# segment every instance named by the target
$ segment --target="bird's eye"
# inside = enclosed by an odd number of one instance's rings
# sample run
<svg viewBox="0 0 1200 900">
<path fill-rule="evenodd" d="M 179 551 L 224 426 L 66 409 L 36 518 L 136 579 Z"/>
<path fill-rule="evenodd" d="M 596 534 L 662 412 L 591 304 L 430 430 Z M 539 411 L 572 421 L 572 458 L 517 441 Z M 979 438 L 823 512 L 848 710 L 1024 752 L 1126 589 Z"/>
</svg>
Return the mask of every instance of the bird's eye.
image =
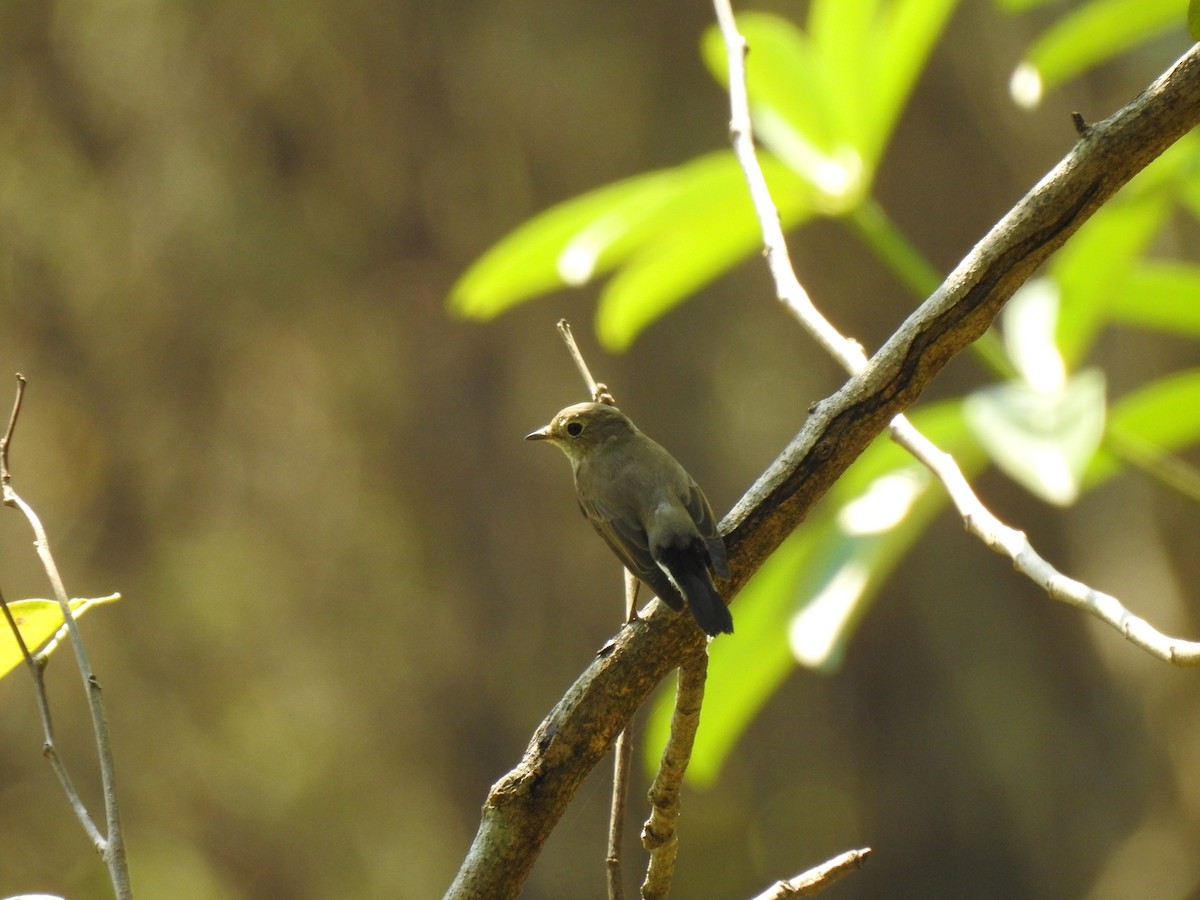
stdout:
<svg viewBox="0 0 1200 900">
<path fill-rule="evenodd" d="M 574 437 L 579 435 L 583 432 L 584 428 L 581 422 L 577 421 L 572 421 L 566 425 L 566 430 L 569 435 Z"/>
</svg>

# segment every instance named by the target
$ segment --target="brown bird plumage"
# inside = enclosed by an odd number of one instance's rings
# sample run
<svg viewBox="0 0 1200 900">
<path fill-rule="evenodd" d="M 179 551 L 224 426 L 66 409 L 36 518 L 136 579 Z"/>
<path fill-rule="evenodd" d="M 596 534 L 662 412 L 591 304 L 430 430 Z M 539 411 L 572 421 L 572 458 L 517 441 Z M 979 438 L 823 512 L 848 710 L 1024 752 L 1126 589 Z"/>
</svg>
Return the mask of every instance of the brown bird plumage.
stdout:
<svg viewBox="0 0 1200 900">
<path fill-rule="evenodd" d="M 682 611 L 685 601 L 698 625 L 708 634 L 733 633 L 732 615 L 714 586 L 709 570 L 728 578 L 726 553 L 711 507 L 697 484 L 667 451 L 643 433 L 615 406 L 597 403 L 582 403 L 562 409 L 545 427 L 528 435 L 526 440 L 545 440 L 558 446 L 571 462 L 579 503 L 585 516 L 625 566 L 673 609 Z"/>
</svg>

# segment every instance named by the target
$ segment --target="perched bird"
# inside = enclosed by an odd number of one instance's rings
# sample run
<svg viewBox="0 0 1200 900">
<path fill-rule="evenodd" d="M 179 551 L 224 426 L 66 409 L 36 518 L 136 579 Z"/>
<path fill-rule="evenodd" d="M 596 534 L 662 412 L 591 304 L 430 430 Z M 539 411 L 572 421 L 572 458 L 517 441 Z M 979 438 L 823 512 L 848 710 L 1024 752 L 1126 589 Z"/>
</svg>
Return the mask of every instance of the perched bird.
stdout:
<svg viewBox="0 0 1200 900">
<path fill-rule="evenodd" d="M 570 460 L 581 511 L 629 571 L 648 586 L 672 609 L 682 611 L 685 600 L 699 627 L 710 636 L 733 632 L 732 615 L 713 584 L 709 569 L 728 578 L 726 553 L 711 507 L 695 481 L 667 451 L 643 433 L 615 406 L 591 402 L 567 407 L 556 414 L 548 425 L 526 436 L 526 440 L 545 440 L 559 447 Z"/>
</svg>

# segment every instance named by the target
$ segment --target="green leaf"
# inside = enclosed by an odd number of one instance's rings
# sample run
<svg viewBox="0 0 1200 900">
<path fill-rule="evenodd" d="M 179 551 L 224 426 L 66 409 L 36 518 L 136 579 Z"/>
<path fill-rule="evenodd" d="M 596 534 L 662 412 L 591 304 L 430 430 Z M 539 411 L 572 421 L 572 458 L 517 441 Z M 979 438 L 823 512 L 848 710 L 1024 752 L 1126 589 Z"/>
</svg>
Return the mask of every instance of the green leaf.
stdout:
<svg viewBox="0 0 1200 900">
<path fill-rule="evenodd" d="M 742 732 L 798 662 L 825 671 L 836 669 L 857 626 L 887 578 L 946 501 L 945 494 L 905 452 L 887 440 L 876 441 L 836 484 L 817 515 L 784 542 L 741 591 L 735 608 L 737 640 L 716 640 L 711 646 L 710 676 L 706 690 L 704 727 L 698 733 L 687 775 L 691 784 L 711 784 Z M 921 409 L 913 416 L 924 433 L 957 458 L 966 472 L 978 467 L 984 458 L 969 436 L 956 401 Z M 655 699 L 650 721 L 646 763 L 653 768 L 669 729 L 674 694 L 664 689 Z"/>
<path fill-rule="evenodd" d="M 1033 43 L 1013 77 L 1015 99 L 1023 105 L 1035 105 L 1041 94 L 1126 51 L 1179 23 L 1179 0 L 1093 0 L 1062 16 Z M 1019 97 L 1015 84 L 1034 77 L 1041 90 L 1025 90 Z"/>
<path fill-rule="evenodd" d="M 625 349 L 642 329 L 760 245 L 762 241 L 740 167 L 729 151 L 717 151 L 682 166 L 621 182 L 560 205 L 534 218 L 495 246 L 466 273 L 451 293 L 452 308 L 461 315 L 486 319 L 549 288 L 580 283 L 623 262 L 627 264 L 603 290 L 597 316 L 598 334 L 609 349 Z M 765 153 L 760 161 L 786 227 L 793 227 L 812 213 L 812 191 L 789 169 Z"/>
<path fill-rule="evenodd" d="M 626 348 L 646 326 L 753 251 L 761 243 L 743 178 L 730 153 L 723 150 L 675 168 L 636 176 L 557 205 L 521 225 L 482 256 L 451 289 L 450 308 L 461 316 L 486 319 L 557 287 L 582 284 L 622 266 L 602 293 L 596 323 L 601 340 L 612 349 Z M 738 22 L 752 49 L 748 62 L 749 87 L 759 138 L 777 154 L 760 158 L 786 230 L 818 213 L 844 215 L 865 197 L 874 167 L 954 0 L 817 0 L 809 12 L 815 39 L 785 19 L 765 14 L 743 14 Z M 701 45 L 705 60 L 719 80 L 727 81 L 725 50 L 716 29 L 708 30 Z"/>
<path fill-rule="evenodd" d="M 1200 267 L 1184 263 L 1146 261 L 1132 271 L 1111 304 L 1110 312 L 1114 320 L 1135 326 L 1200 337 Z"/>
<path fill-rule="evenodd" d="M 957 0 L 895 0 L 888 7 L 879 25 L 875 28 L 868 58 L 876 61 L 874 74 L 870 79 L 873 92 L 865 118 L 870 129 L 861 147 L 864 158 L 870 161 L 872 168 L 877 167 L 898 121 L 938 39 L 957 4 Z"/>
<path fill-rule="evenodd" d="M 971 394 L 964 402 L 964 414 L 977 438 L 1000 468 L 1029 491 L 1047 502 L 1065 506 L 1074 502 L 1080 491 L 1083 474 L 1091 462 L 1104 434 L 1105 412 L 1105 383 L 1102 371 L 1092 369 L 1077 374 L 1058 390 L 1038 389 L 1022 382 L 1011 382 L 982 389 Z"/>
<path fill-rule="evenodd" d="M 1191 38 L 1195 41 L 1200 41 L 1200 0 L 1189 0 L 1187 15 L 1188 30 Z"/>
<path fill-rule="evenodd" d="M 1200 395 L 1200 369 L 1191 369 L 1161 378 L 1127 395 L 1109 408 L 1107 432 L 1119 440 L 1151 452 L 1174 451 L 1200 443 Z M 1110 450 L 1102 447 L 1088 469 L 1084 483 L 1089 489 L 1110 478 L 1123 469 L 1122 463 Z"/>
<path fill-rule="evenodd" d="M 746 62 L 747 86 L 756 138 L 818 194 L 814 200 L 828 214 L 838 214 L 858 201 L 866 184 L 861 156 L 838 126 L 845 114 L 833 97 L 829 73 L 809 36 L 790 21 L 769 14 L 747 13 L 738 17 L 738 24 L 751 49 Z M 719 30 L 714 26 L 707 30 L 702 41 L 702 54 L 717 80 L 728 89 L 726 50 Z"/>
<path fill-rule="evenodd" d="M 867 143 L 864 136 L 873 125 L 873 119 L 877 112 L 870 100 L 874 93 L 875 61 L 870 54 L 874 47 L 873 23 L 880 14 L 880 0 L 812 0 L 807 24 L 822 79 L 826 107 L 831 117 L 837 143 L 852 146 L 862 155 Z"/>
<path fill-rule="evenodd" d="M 795 664 L 786 640 L 785 623 L 795 605 L 794 585 L 816 543 L 793 535 L 771 556 L 741 593 L 735 609 L 736 639 L 715 640 L 710 646 L 710 668 L 706 685 L 703 727 L 699 729 L 687 773 L 689 783 L 704 786 L 712 783 L 733 745 Z M 648 771 L 654 770 L 669 732 L 675 693 L 664 683 L 653 703 L 643 750 Z"/>
<path fill-rule="evenodd" d="M 737 25 L 751 48 L 747 60 L 747 81 L 756 133 L 765 146 L 828 197 L 826 205 L 834 215 L 850 209 L 864 196 L 900 114 L 957 0 L 818 0 L 811 5 L 807 32 L 783 18 L 758 12 L 739 15 Z M 704 59 L 718 81 L 728 87 L 726 52 L 718 29 L 710 27 L 701 43 Z"/>
<path fill-rule="evenodd" d="M 1070 369 L 1085 357 L 1101 328 L 1108 321 L 1110 306 L 1145 251 L 1162 228 L 1170 211 L 1168 199 L 1159 191 L 1142 191 L 1121 196 L 1097 212 L 1058 253 L 1051 264 L 1052 274 L 1059 284 L 1061 299 L 1058 326 L 1058 345 Z"/>
<path fill-rule="evenodd" d="M 471 266 L 450 291 L 450 308 L 461 316 L 483 319 L 494 317 L 517 303 L 568 283 L 563 270 L 576 284 L 585 283 L 591 275 L 608 270 L 620 260 L 623 249 L 627 254 L 632 238 L 649 228 L 677 193 L 681 170 L 673 169 L 644 174 L 609 185 L 563 203 L 535 216 L 505 237 Z"/>
<path fill-rule="evenodd" d="M 808 35 L 791 21 L 772 14 L 748 12 L 737 16 L 737 26 L 750 47 L 746 60 L 747 89 L 754 115 L 764 106 L 773 110 L 811 143 L 815 152 L 829 154 L 836 148 L 839 138 L 833 126 L 837 119 L 828 104 L 829 95 L 826 78 Z M 718 83 L 727 90 L 729 82 L 726 47 L 717 26 L 710 26 L 704 33 L 701 43 L 702 58 Z"/>
<path fill-rule="evenodd" d="M 1124 294 L 1147 265 L 1142 259 L 1166 224 L 1179 200 L 1187 201 L 1188 186 L 1193 186 L 1200 201 L 1200 137 L 1189 133 L 1134 178 L 1111 202 L 1096 213 L 1050 262 L 1050 273 L 1060 286 L 1058 344 L 1070 368 L 1085 358 L 1101 328 L 1114 318 L 1129 321 L 1141 312 L 1149 319 L 1155 311 L 1132 309 Z M 1180 322 L 1186 322 L 1188 313 L 1180 310 Z"/>
<path fill-rule="evenodd" d="M 7 603 L 29 651 L 36 654 L 52 641 L 56 642 L 62 637 L 57 633 L 65 626 L 59 602 L 53 600 L 37 599 L 28 599 Z M 7 621 L 0 613 L 0 677 L 5 676 L 24 661 L 24 657 Z M 70 600 L 70 605 L 76 620 L 94 606 L 119 600 L 120 594 L 113 594 L 105 597 Z"/>
<path fill-rule="evenodd" d="M 608 350 L 624 351 L 641 331 L 704 285 L 761 246 L 761 234 L 740 168 L 730 153 L 711 158 L 711 165 L 697 171 L 697 179 L 680 189 L 674 205 L 678 214 L 660 226 L 602 291 L 596 321 L 597 334 Z M 765 154 L 760 161 L 785 227 L 793 227 L 812 213 L 811 190 L 789 169 Z"/>
</svg>

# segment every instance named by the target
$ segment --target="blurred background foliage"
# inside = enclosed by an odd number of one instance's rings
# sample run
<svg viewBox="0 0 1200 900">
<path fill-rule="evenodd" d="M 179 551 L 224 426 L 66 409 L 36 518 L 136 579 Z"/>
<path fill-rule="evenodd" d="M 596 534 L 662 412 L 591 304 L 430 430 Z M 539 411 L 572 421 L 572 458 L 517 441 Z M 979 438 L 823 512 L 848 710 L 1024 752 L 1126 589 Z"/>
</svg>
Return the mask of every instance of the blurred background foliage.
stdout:
<svg viewBox="0 0 1200 900">
<path fill-rule="evenodd" d="M 599 291 L 556 292 L 482 326 L 447 317 L 445 302 L 460 276 L 489 246 L 540 211 L 618 180 L 679 166 L 725 147 L 727 104 L 700 51 L 712 14 L 705 4 L 328 3 L 10 3 L 1 8 L 0 361 L 31 380 L 12 460 L 16 487 L 41 513 L 73 596 L 123 595 L 83 621 L 112 722 L 135 891 L 148 898 L 438 897 L 467 849 L 487 787 L 518 759 L 533 728 L 619 621 L 621 574 L 577 513 L 563 461 L 530 451 L 519 437 L 584 392 L 552 326 L 570 317 L 593 367 L 642 427 L 673 450 L 724 512 L 842 378 L 779 308 L 751 243 L 708 274 L 694 300 L 604 341 L 628 352 L 607 356 L 586 334 Z M 1187 897 L 1200 885 L 1200 693 L 1195 674 L 1158 664 L 1075 611 L 1053 605 L 976 542 L 926 492 L 911 506 L 907 546 L 878 551 L 891 570 L 831 675 L 794 670 L 786 625 L 797 610 L 796 582 L 831 550 L 816 543 L 764 570 L 762 598 L 739 597 L 731 652 L 774 653 L 775 679 L 738 726 L 708 789 L 685 796 L 678 895 L 743 896 L 851 845 L 877 848 L 869 866 L 836 889 L 846 896 Z M 1126 102 L 1188 46 L 1183 10 L 1074 70 L 1044 48 L 1064 22 L 1122 4 L 963 3 L 946 20 L 886 134 L 875 133 L 854 201 L 807 216 L 791 247 L 806 287 L 839 327 L 874 348 L 920 299 L 913 268 L 906 278 L 853 211 L 881 212 L 930 273 L 944 273 L 1075 142 L 1069 111 L 1094 121 Z M 1132 443 L 1167 423 L 1177 449 L 1194 441 L 1186 370 L 1197 364 L 1194 332 L 1144 321 L 1165 296 L 1186 316 L 1197 252 L 1189 165 L 1179 157 L 1122 200 L 1146 211 L 1094 240 L 1092 259 L 1120 259 L 1097 281 L 1080 234 L 1009 328 L 1053 349 L 1068 376 L 1101 366 L 1104 396 L 1117 402 L 1157 384 L 1176 402 L 1128 411 Z M 998 358 L 1026 379 L 1036 366 L 1011 352 L 953 363 L 919 413 L 981 472 L 979 492 L 1064 569 L 1120 596 L 1163 629 L 1197 636 L 1196 502 L 1176 485 L 1090 454 L 1073 506 L 1049 505 L 1034 485 L 983 467 L 983 437 L 962 427 L 958 397 L 997 389 Z M 105 878 L 43 762 L 32 691 L 19 673 L 0 682 L 0 895 L 35 890 L 102 898 Z M 601 896 L 607 772 L 586 785 L 535 869 L 526 897 Z M 93 784 L 85 708 L 65 656 L 49 672 L 61 742 L 81 784 Z M 47 594 L 23 520 L 0 515 L 0 577 L 8 598 Z M 1070 300 L 1117 281 L 1135 286 L 1101 320 Z M 799 26 L 824 4 L 758 3 Z M 714 688 L 735 708 L 740 671 L 714 669 Z M 839 515 L 832 497 L 810 529 Z M 882 444 L 880 469 L 903 464 Z M 1008 408 L 994 393 L 981 415 Z"/>
</svg>

